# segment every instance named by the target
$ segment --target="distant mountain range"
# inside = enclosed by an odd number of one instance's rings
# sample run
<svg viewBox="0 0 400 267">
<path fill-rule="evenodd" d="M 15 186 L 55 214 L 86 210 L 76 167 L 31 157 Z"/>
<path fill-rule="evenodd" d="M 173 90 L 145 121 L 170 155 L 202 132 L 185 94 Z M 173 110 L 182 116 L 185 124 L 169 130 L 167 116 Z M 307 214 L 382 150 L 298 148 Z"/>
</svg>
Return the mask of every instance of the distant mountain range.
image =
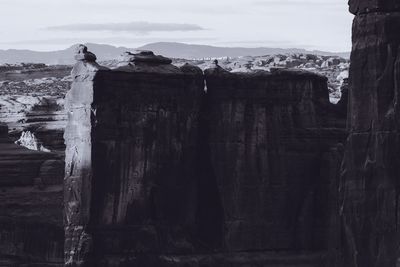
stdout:
<svg viewBox="0 0 400 267">
<path fill-rule="evenodd" d="M 231 47 L 220 47 L 205 45 L 200 45 L 166 42 L 158 42 L 149 44 L 136 48 L 117 47 L 110 45 L 98 44 L 90 43 L 86 44 L 91 52 L 96 54 L 100 61 L 115 59 L 125 51 L 144 50 L 152 50 L 154 53 L 173 58 L 193 59 L 210 58 L 269 55 L 276 54 L 301 53 L 306 53 L 319 55 L 338 56 L 348 58 L 350 54 L 349 52 L 339 52 L 339 53 L 320 51 L 309 51 L 304 49 L 290 48 L 291 49 L 261 47 L 255 48 Z M 9 64 L 22 63 L 43 63 L 51 65 L 60 64 L 72 64 L 75 62 L 73 56 L 76 45 L 63 50 L 43 52 L 39 51 L 10 49 L 8 50 L 0 50 L 0 64 L 9 63 Z"/>
</svg>

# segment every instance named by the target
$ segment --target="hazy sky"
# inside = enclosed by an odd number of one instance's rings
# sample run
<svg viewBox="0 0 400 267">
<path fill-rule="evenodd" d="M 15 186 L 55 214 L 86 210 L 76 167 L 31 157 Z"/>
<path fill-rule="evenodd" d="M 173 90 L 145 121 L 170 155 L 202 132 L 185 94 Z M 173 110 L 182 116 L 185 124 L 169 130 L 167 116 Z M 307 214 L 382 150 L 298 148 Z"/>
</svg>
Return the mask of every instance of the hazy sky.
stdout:
<svg viewBox="0 0 400 267">
<path fill-rule="evenodd" d="M 90 42 L 103 43 L 134 48 L 149 42 L 168 41 L 225 46 L 257 47 L 262 46 L 287 48 L 291 47 L 332 51 L 351 51 L 351 22 L 353 17 L 348 13 L 347 0 L 142 0 L 0 0 L 0 49 L 17 48 L 15 49 L 50 50 L 63 49 L 75 43 Z"/>
</svg>

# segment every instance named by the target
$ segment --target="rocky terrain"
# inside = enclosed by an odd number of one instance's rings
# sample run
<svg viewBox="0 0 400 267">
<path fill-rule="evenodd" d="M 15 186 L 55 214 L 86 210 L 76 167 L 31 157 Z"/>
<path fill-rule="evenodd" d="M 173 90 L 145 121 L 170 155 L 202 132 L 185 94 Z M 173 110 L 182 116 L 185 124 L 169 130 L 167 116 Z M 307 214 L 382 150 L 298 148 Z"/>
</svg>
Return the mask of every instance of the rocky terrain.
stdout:
<svg viewBox="0 0 400 267">
<path fill-rule="evenodd" d="M 112 267 L 134 266 L 155 267 L 399 267 L 400 257 L 399 209 L 400 139 L 399 98 L 400 94 L 399 3 L 393 0 L 349 0 L 350 10 L 354 15 L 351 63 L 341 58 L 306 55 L 284 55 L 196 60 L 174 60 L 145 51 L 125 54 L 119 60 L 97 63 L 95 55 L 82 45 L 77 52 L 71 78 L 66 78 L 71 67 L 51 67 L 42 65 L 6 66 L 3 70 L 1 119 L 13 125 L 11 141 L 6 124 L 0 126 L 0 266 L 62 266 L 64 257 L 65 266 Z M 42 146 L 57 151 L 49 142 L 58 138 L 41 139 L 37 130 L 53 127 L 65 135 L 65 174 L 63 155 L 34 151 Z M 55 68 L 60 76 L 37 76 Z M 44 84 L 43 94 L 29 90 L 38 84 Z M 58 84 L 63 88 L 56 94 L 49 94 Z M 14 83 L 21 87 L 15 91 L 7 85 Z M 28 116 L 41 118 L 28 122 Z M 58 113 L 63 104 L 67 111 Z M 64 174 L 64 186 L 60 185 Z"/>
<path fill-rule="evenodd" d="M 269 71 L 274 68 L 284 68 L 304 70 L 316 73 L 328 77 L 328 83 L 331 102 L 336 104 L 340 99 L 341 95 L 341 91 L 340 89 L 343 84 L 344 79 L 348 78 L 349 61 L 344 58 L 332 56 L 324 56 L 309 54 L 276 54 L 278 55 L 257 56 L 253 56 L 234 58 L 225 58 L 217 59 L 220 66 L 225 69 L 232 72 L 240 72 Z M 203 70 L 213 65 L 213 60 L 193 60 L 189 63 L 199 67 Z M 174 63 L 178 65 L 188 62 L 187 60 L 174 60 Z"/>
<path fill-rule="evenodd" d="M 29 131 L 34 134 L 36 138 L 45 148 L 58 153 L 63 153 L 64 147 L 62 135 L 67 119 L 64 109 L 64 97 L 70 86 L 71 80 L 70 76 L 71 66 L 49 66 L 42 64 L 6 64 L 0 66 L 0 122 L 7 123 L 10 129 L 10 137 L 15 141 L 21 137 L 22 132 Z M 254 57 L 224 58 L 218 60 L 221 67 L 232 72 L 254 72 L 262 70 L 269 71 L 274 68 L 290 68 L 310 71 L 327 76 L 331 102 L 336 103 L 340 100 L 342 84 L 348 75 L 349 62 L 345 59 L 333 56 L 322 56 L 307 54 L 295 54 L 291 55 L 278 55 Z M 180 66 L 187 63 L 197 66 L 203 70 L 213 65 L 214 59 L 202 60 L 192 60 L 174 59 L 173 64 Z M 113 60 L 100 63 L 113 69 L 119 65 L 119 60 Z"/>
<path fill-rule="evenodd" d="M 47 148 L 53 151 L 63 153 L 64 147 L 62 137 L 66 121 L 66 115 L 64 111 L 64 97 L 70 85 L 70 78 L 69 78 L 71 67 L 67 66 L 48 66 L 41 64 L 22 64 L 20 65 L 4 65 L 0 66 L 0 122 L 6 123 L 9 127 L 10 131 L 10 137 L 15 141 L 21 137 L 22 132 L 27 131 L 34 133 L 39 141 L 44 143 Z"/>
<path fill-rule="evenodd" d="M 41 264 L 52 267 L 60 266 L 63 248 L 66 266 L 102 266 L 113 267 L 136 265 L 145 267 L 240 266 L 352 266 L 354 260 L 368 266 L 368 260 L 387 263 L 392 260 L 390 251 L 378 249 L 375 255 L 362 255 L 368 250 L 360 239 L 367 231 L 375 241 L 378 234 L 356 226 L 360 215 L 352 208 L 366 204 L 356 197 L 366 192 L 357 180 L 364 175 L 366 166 L 374 166 L 375 148 L 386 155 L 378 160 L 390 169 L 380 169 L 388 179 L 388 184 L 380 184 L 379 179 L 369 188 L 372 202 L 376 199 L 389 211 L 393 205 L 376 195 L 378 191 L 388 189 L 391 197 L 390 177 L 398 173 L 389 157 L 393 151 L 389 147 L 396 140 L 395 122 L 390 123 L 390 108 L 380 121 L 389 133 L 376 131 L 376 142 L 387 142 L 382 151 L 378 145 L 368 148 L 367 157 L 363 151 L 363 135 L 370 136 L 379 124 L 365 127 L 363 108 L 371 107 L 353 96 L 358 90 L 349 93 L 347 82 L 349 62 L 342 58 L 303 54 L 193 60 L 170 59 L 145 51 L 138 53 L 125 53 L 117 60 L 97 63 L 95 55 L 82 46 L 76 56 L 77 63 L 73 66 L 48 66 L 40 64 L 6 65 L 1 70 L 0 120 L 8 124 L 10 128 L 2 126 L 0 165 L 4 182 L 1 186 L 5 207 L 0 218 L 4 234 L 0 256 L 0 264 Z M 353 56 L 351 85 L 360 88 L 354 63 L 355 51 Z M 44 241 L 35 248 L 28 246 L 36 235 L 44 235 Z M 372 210 L 365 213 L 375 216 L 377 225 L 388 218 Z M 394 243 L 387 238 L 379 242 L 390 250 Z M 61 186 L 65 154 L 64 194 Z M 351 103 L 346 127 L 348 96 Z M 391 229 L 383 226 L 380 231 L 393 233 Z M 65 235 L 60 234 L 62 216 Z M 20 235 L 21 229 L 28 229 L 30 233 Z M 60 207 L 64 198 L 64 217 Z"/>
<path fill-rule="evenodd" d="M 86 43 L 96 55 L 99 61 L 113 60 L 126 51 L 143 50 L 150 50 L 157 54 L 161 54 L 170 58 L 196 59 L 230 57 L 240 57 L 249 55 L 256 56 L 282 54 L 311 54 L 343 57 L 349 59 L 350 52 L 332 52 L 313 50 L 314 51 L 294 48 L 281 48 L 259 47 L 255 48 L 237 47 L 223 47 L 206 45 L 188 44 L 176 42 L 158 42 L 154 43 L 150 43 L 140 47 L 117 47 L 112 45 L 93 43 Z M 25 62 L 40 64 L 44 63 L 50 65 L 73 65 L 75 62 L 71 56 L 78 45 L 76 44 L 65 49 L 54 51 L 39 51 L 12 49 L 6 50 L 0 50 L 0 64 L 15 64 Z"/>
</svg>

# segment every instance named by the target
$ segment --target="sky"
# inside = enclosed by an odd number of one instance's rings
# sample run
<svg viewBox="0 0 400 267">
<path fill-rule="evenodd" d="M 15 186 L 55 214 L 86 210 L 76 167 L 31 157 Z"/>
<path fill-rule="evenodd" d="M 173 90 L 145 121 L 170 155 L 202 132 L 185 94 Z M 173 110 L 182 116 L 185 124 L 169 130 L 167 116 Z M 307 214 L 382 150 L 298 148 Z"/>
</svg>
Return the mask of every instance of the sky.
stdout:
<svg viewBox="0 0 400 267">
<path fill-rule="evenodd" d="M 74 44 L 91 42 L 135 48 L 148 43 L 164 41 L 234 47 L 259 47 L 300 48 L 338 52 L 351 51 L 351 24 L 353 17 L 348 11 L 347 0 L 147 0 L 0 0 L 0 49 L 27 49 L 43 51 L 64 49 Z"/>
</svg>

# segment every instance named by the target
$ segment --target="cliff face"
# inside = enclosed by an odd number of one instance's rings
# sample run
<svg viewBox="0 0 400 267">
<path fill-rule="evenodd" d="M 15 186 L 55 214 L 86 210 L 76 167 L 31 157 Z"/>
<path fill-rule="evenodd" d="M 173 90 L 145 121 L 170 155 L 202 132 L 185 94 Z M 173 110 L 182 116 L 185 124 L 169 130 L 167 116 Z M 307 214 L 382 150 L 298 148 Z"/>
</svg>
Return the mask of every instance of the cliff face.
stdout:
<svg viewBox="0 0 400 267">
<path fill-rule="evenodd" d="M 38 264 L 42 266 L 60 266 L 62 262 L 63 242 L 64 237 L 62 229 L 62 202 L 63 196 L 62 183 L 64 162 L 55 154 L 32 151 L 15 144 L 7 137 L 8 131 L 6 126 L 0 124 L 0 266 L 26 266 L 23 264 Z"/>
<path fill-rule="evenodd" d="M 206 71 L 208 128 L 211 169 L 216 181 L 222 208 L 223 227 L 222 238 L 224 248 L 230 251 L 269 251 L 267 250 L 322 252 L 336 249 L 339 244 L 337 221 L 337 182 L 336 171 L 341 159 L 340 150 L 336 144 L 345 140 L 346 132 L 342 129 L 332 127 L 329 112 L 333 106 L 329 102 L 326 78 L 306 72 L 288 71 L 275 71 L 271 73 L 235 74 L 226 72 L 218 67 Z"/>
<path fill-rule="evenodd" d="M 400 26 L 399 1 L 350 1 L 350 10 L 356 15 L 353 25 L 353 49 L 351 57 L 350 81 L 350 95 L 348 125 L 350 130 L 341 177 L 342 213 L 345 237 L 344 247 L 346 266 L 395 266 L 398 261 L 399 234 L 398 209 L 399 194 L 398 190 L 400 169 L 399 116 L 398 110 L 399 96 L 400 58 L 399 48 L 400 38 L 398 31 Z"/>
<path fill-rule="evenodd" d="M 65 134 L 67 147 L 66 154 L 66 193 L 65 198 L 66 214 L 66 265 L 81 264 L 88 261 L 95 266 L 119 266 L 125 261 L 126 253 L 152 255 L 163 252 L 178 253 L 192 250 L 193 247 L 187 239 L 194 220 L 196 190 L 195 185 L 195 153 L 197 138 L 197 120 L 204 84 L 201 69 L 185 66 L 180 69 L 171 65 L 169 59 L 143 53 L 139 55 L 126 55 L 128 61 L 113 71 L 98 66 L 95 62 L 84 59 L 75 65 L 73 72 L 74 80 L 72 88 L 67 97 L 70 117 Z M 88 245 L 83 251 L 74 237 L 78 235 L 78 240 Z M 82 57 L 89 57 L 88 51 Z"/>
<path fill-rule="evenodd" d="M 340 115 L 329 102 L 326 78 L 306 72 L 273 71 L 273 73 L 233 74 L 224 71 L 217 66 L 203 73 L 199 68 L 188 65 L 178 68 L 172 65 L 169 59 L 146 52 L 138 54 L 127 54 L 117 69 L 110 70 L 96 64 L 94 55 L 81 45 L 72 74 L 74 81 L 66 99 L 69 119 L 65 134 L 66 145 L 65 208 L 65 258 L 67 266 L 125 266 L 129 265 L 148 266 L 241 266 L 272 266 L 277 262 L 283 266 L 328 266 L 336 260 L 339 246 L 337 179 L 341 156 L 341 147 L 335 145 L 345 139 L 345 130 L 335 125 L 343 125 L 344 116 Z"/>
</svg>

